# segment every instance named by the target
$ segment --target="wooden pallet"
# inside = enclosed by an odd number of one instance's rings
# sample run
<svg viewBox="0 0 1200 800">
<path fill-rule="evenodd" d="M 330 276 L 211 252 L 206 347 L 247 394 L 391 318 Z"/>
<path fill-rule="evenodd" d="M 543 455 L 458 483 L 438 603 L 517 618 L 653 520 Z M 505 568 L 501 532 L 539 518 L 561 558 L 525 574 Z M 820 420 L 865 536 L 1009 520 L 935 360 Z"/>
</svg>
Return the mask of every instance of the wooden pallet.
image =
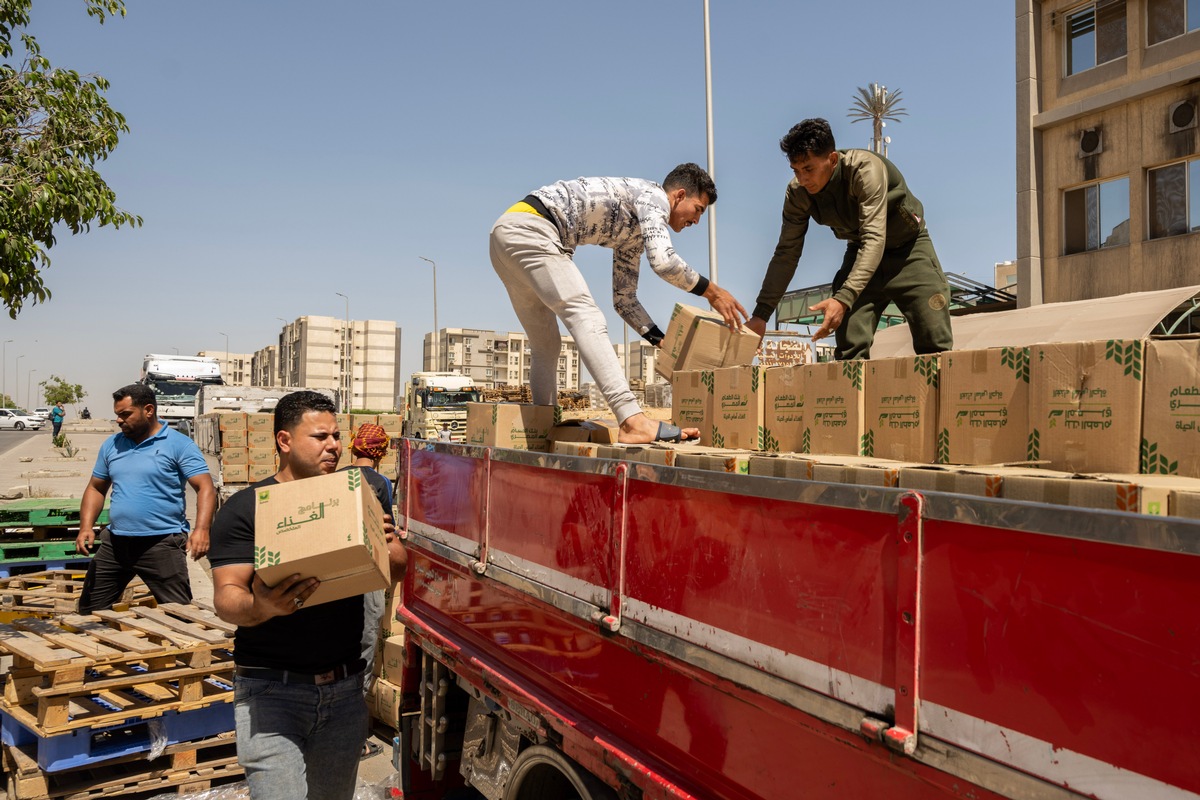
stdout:
<svg viewBox="0 0 1200 800">
<path fill-rule="evenodd" d="M 84 727 L 101 727 L 133 719 L 156 717 L 169 710 L 185 711 L 232 699 L 233 670 L 232 637 L 235 627 L 218 619 L 211 610 L 198 606 L 169 603 L 155 608 L 138 607 L 123 611 L 101 610 L 89 615 L 69 615 L 49 620 L 27 617 L 0 626 L 0 649 L 14 656 L 0 707 L 22 725 L 44 736 Z"/>
<path fill-rule="evenodd" d="M 72 614 L 77 611 L 79 597 L 82 592 L 86 571 L 81 569 L 62 569 L 29 573 L 0 579 L 0 614 L 4 615 L 0 619 L 8 623 L 20 616 L 32 616 L 47 617 L 58 615 Z M 155 600 L 140 578 L 135 578 L 124 592 L 120 603 L 114 606 L 114 610 L 125 610 L 133 606 L 156 606 Z"/>
<path fill-rule="evenodd" d="M 4 746 L 4 763 L 7 780 L 8 800 L 82 800 L 86 798 L 125 797 L 135 793 L 160 792 L 176 787 L 183 791 L 196 791 L 208 788 L 213 782 L 221 782 L 241 776 L 244 772 L 237 761 L 235 735 L 231 732 L 214 738 L 168 746 L 162 756 L 150 761 L 138 756 L 128 756 L 67 771 L 50 773 L 42 771 L 29 747 Z"/>
<path fill-rule="evenodd" d="M 0 504 L 0 528 L 62 526 L 73 525 L 78 526 L 80 519 L 80 498 L 29 498 Z M 108 502 L 106 502 L 95 522 L 99 525 L 108 524 Z"/>
</svg>

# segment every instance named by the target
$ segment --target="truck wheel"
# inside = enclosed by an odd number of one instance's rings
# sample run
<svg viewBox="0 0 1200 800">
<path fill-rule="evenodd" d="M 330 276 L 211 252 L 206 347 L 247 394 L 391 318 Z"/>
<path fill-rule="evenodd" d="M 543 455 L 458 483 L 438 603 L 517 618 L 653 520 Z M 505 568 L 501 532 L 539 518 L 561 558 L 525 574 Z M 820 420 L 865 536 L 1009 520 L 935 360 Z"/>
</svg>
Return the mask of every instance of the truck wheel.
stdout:
<svg viewBox="0 0 1200 800">
<path fill-rule="evenodd" d="M 577 764 L 553 748 L 542 745 L 534 745 L 522 751 L 514 764 L 504 800 L 618 800 L 615 792 Z"/>
</svg>

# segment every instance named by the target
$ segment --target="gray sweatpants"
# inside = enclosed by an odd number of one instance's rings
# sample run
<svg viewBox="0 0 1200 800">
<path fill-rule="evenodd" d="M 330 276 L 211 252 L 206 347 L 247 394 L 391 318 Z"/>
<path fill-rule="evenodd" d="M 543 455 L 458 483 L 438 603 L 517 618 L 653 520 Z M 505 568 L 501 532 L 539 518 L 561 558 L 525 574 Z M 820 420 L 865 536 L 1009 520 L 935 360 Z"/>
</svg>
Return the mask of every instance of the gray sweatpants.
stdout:
<svg viewBox="0 0 1200 800">
<path fill-rule="evenodd" d="M 641 411 L 610 341 L 605 317 L 591 295 L 580 271 L 563 247 L 555 224 L 538 215 L 521 211 L 502 214 L 493 227 L 490 237 L 490 253 L 492 265 L 506 288 L 515 311 L 529 339 L 531 354 L 531 381 L 532 399 L 535 404 L 554 405 L 557 399 L 556 373 L 561 344 L 558 320 L 562 321 L 577 346 L 581 361 L 596 383 L 619 423 Z"/>
</svg>

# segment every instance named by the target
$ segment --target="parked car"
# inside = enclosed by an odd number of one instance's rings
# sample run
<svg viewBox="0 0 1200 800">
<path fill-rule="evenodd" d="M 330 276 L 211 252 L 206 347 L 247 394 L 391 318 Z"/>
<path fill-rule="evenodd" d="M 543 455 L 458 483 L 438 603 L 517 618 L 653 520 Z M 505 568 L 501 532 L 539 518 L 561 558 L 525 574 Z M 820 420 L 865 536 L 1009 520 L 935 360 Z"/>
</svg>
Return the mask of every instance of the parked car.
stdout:
<svg viewBox="0 0 1200 800">
<path fill-rule="evenodd" d="M 51 408 L 47 407 L 38 407 L 33 410 L 32 414 L 40 418 L 45 421 L 48 421 L 51 414 Z"/>
<path fill-rule="evenodd" d="M 23 409 L 15 408 L 0 408 L 0 429 L 10 429 L 23 430 L 27 429 L 38 430 L 45 424 L 44 420 Z"/>
</svg>

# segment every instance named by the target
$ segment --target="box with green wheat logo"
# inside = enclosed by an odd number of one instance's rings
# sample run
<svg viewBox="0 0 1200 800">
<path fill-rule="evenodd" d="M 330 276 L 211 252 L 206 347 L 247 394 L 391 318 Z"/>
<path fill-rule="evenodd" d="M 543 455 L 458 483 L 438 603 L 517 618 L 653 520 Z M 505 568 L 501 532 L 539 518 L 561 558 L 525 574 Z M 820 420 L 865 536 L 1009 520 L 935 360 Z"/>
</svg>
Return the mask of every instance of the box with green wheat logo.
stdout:
<svg viewBox="0 0 1200 800">
<path fill-rule="evenodd" d="M 936 458 L 936 429 L 940 357 L 936 355 L 919 355 L 906 357 L 867 361 L 864 397 L 864 428 L 863 455 L 919 463 L 932 463 Z"/>
<path fill-rule="evenodd" d="M 802 452 L 802 440 L 804 428 L 805 397 L 802 365 L 770 367 L 766 370 L 764 408 L 764 450 L 772 452 L 797 453 Z"/>
<path fill-rule="evenodd" d="M 701 433 L 698 444 L 712 446 L 713 410 L 713 386 L 714 376 L 712 370 L 679 370 L 672 375 L 672 417 L 674 424 L 682 428 L 698 428 Z"/>
<path fill-rule="evenodd" d="M 979 350 L 942 353 L 937 432 L 937 463 L 968 465 L 1010 463 L 1025 460 L 1029 429 L 1030 347 L 1002 347 Z"/>
<path fill-rule="evenodd" d="M 561 410 L 558 406 L 506 403 L 467 403 L 466 443 L 473 445 L 545 452 L 551 451 L 551 431 L 561 419 Z"/>
<path fill-rule="evenodd" d="M 864 455 L 864 395 L 863 390 L 865 361 L 855 360 L 819 363 L 802 367 L 805 396 L 804 429 L 802 435 L 801 452 L 817 454 Z"/>
<path fill-rule="evenodd" d="M 713 415 L 712 443 L 714 447 L 760 451 L 764 449 L 764 428 L 765 368 L 760 366 L 737 366 L 714 370 Z"/>
<path fill-rule="evenodd" d="M 1200 477 L 1200 337 L 1149 340 L 1146 347 L 1146 369 L 1140 457 L 1142 473 Z"/>
<path fill-rule="evenodd" d="M 1139 469 L 1142 411 L 1144 341 L 1132 340 L 1102 340 L 1034 345 L 1030 351 L 1030 426 L 1026 455 L 1027 460 L 1047 462 L 1048 468 L 1078 473 L 1137 473 Z"/>
<path fill-rule="evenodd" d="M 322 582 L 305 605 L 314 605 L 390 587 L 390 573 L 382 506 L 359 469 L 349 469 L 324 475 L 255 488 L 255 570 L 270 587 L 292 574 L 318 578 Z"/>
</svg>

